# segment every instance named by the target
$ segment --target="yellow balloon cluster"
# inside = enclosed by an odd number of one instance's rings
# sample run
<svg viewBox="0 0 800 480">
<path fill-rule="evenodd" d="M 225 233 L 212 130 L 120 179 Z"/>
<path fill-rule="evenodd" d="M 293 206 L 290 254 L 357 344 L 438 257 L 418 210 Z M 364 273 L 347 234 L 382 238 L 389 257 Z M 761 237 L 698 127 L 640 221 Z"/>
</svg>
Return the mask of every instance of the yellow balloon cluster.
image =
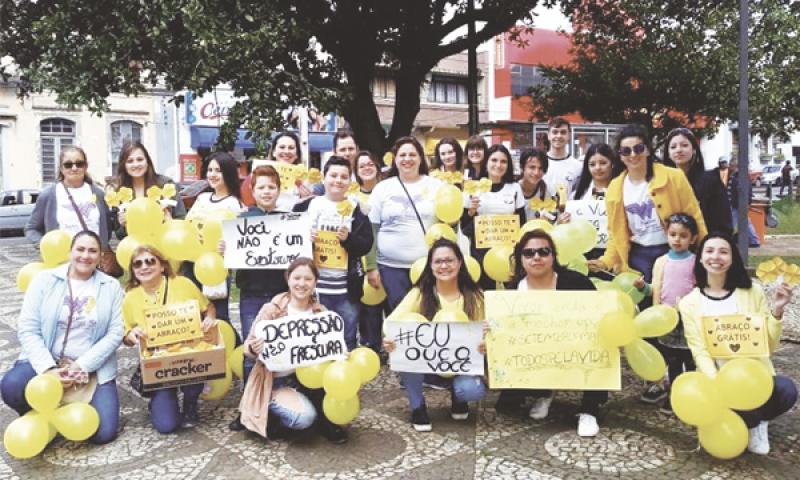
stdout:
<svg viewBox="0 0 800 480">
<path fill-rule="evenodd" d="M 773 259 L 762 262 L 757 266 L 756 275 L 758 279 L 765 283 L 775 281 L 782 277 L 783 281 L 790 285 L 796 285 L 800 284 L 800 265 L 786 263 L 781 257 L 774 257 Z"/>
<path fill-rule="evenodd" d="M 55 267 L 69 260 L 70 248 L 72 237 L 66 232 L 62 230 L 52 230 L 44 235 L 41 240 L 39 246 L 42 262 L 31 262 L 22 267 L 17 273 L 16 282 L 18 288 L 21 292 L 25 292 L 30 284 L 37 274 L 43 270 Z"/>
<path fill-rule="evenodd" d="M 434 210 L 437 217 L 443 222 L 447 224 L 455 224 L 461 217 L 463 209 L 463 201 L 462 192 L 456 187 L 452 185 L 445 185 L 437 190 L 434 201 Z"/>
<path fill-rule="evenodd" d="M 25 397 L 28 403 L 34 410 L 10 423 L 4 433 L 4 444 L 9 454 L 18 459 L 32 458 L 40 453 L 54 437 L 57 432 L 70 441 L 84 441 L 93 435 L 99 427 L 99 416 L 94 408 L 88 403 L 73 403 L 58 408 L 63 396 L 63 388 L 59 379 L 51 374 L 40 374 L 30 380 L 25 390 Z"/>
</svg>

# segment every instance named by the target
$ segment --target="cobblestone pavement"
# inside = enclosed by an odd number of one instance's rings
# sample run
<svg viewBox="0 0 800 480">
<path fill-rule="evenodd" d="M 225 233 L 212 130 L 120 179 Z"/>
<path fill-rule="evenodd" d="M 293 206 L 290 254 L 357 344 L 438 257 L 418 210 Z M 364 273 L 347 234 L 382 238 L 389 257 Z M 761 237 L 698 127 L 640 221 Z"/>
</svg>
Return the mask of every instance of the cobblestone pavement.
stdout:
<svg viewBox="0 0 800 480">
<path fill-rule="evenodd" d="M 694 430 L 638 401 L 642 383 L 625 370 L 622 392 L 613 392 L 600 417 L 601 433 L 592 440 L 576 437 L 577 393 L 558 393 L 548 419 L 541 421 L 512 419 L 494 412 L 494 393 L 482 403 L 466 423 L 449 420 L 449 395 L 445 392 L 425 391 L 434 427 L 433 433 L 416 434 L 408 423 L 407 401 L 394 376 L 384 369 L 378 379 L 361 391 L 361 416 L 349 427 L 350 442 L 336 446 L 314 435 L 287 441 L 266 442 L 248 433 L 228 431 L 227 424 L 235 417 L 239 391 L 234 388 L 225 400 L 201 404 L 199 427 L 162 436 L 149 426 L 147 403 L 128 388 L 128 381 L 137 361 L 129 348 L 120 351 L 120 375 L 118 379 L 122 407 L 122 430 L 117 440 L 101 447 L 58 439 L 34 460 L 18 461 L 0 452 L 0 479 L 105 479 L 118 478 L 167 480 L 264 478 L 277 479 L 410 479 L 415 478 L 454 479 L 604 479 L 608 478 L 651 479 L 798 479 L 800 416 L 796 409 L 769 425 L 773 450 L 767 458 L 746 454 L 733 461 L 717 461 L 698 449 Z M 28 245 L 3 245 L 0 259 L 0 373 L 10 369 L 19 352 L 15 329 L 22 298 L 15 286 L 15 272 L 35 255 Z M 800 346 L 785 342 L 774 358 L 778 371 L 800 380 Z M 0 407 L 0 429 L 16 417 L 6 406 Z"/>
</svg>

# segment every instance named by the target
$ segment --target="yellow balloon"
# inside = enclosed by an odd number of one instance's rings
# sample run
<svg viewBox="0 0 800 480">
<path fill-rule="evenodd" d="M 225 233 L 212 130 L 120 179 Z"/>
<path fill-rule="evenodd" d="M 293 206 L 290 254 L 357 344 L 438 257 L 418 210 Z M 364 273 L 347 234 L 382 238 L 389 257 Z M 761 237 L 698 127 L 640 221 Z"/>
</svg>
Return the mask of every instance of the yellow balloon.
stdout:
<svg viewBox="0 0 800 480">
<path fill-rule="evenodd" d="M 155 201 L 149 198 L 141 197 L 132 201 L 128 206 L 125 213 L 126 223 L 126 229 L 128 233 L 136 235 L 141 234 L 145 234 L 155 226 L 162 223 L 164 218 L 164 214 L 160 205 Z"/>
<path fill-rule="evenodd" d="M 410 269 L 409 275 L 412 284 L 416 284 L 420 277 L 425 267 L 427 261 L 427 257 L 423 257 L 416 260 L 412 265 Z"/>
<path fill-rule="evenodd" d="M 209 389 L 201 394 L 200 398 L 207 401 L 212 400 L 220 400 L 225 397 L 231 386 L 232 382 L 232 371 L 229 365 L 226 369 L 225 377 L 209 381 L 205 384 Z"/>
<path fill-rule="evenodd" d="M 723 402 L 727 407 L 738 410 L 753 410 L 764 404 L 771 396 L 774 386 L 773 378 L 768 368 L 760 361 L 750 358 L 737 358 L 726 363 L 718 372 L 715 382 Z"/>
<path fill-rule="evenodd" d="M 549 221 L 542 219 L 534 219 L 528 221 L 521 227 L 520 232 L 520 238 L 528 231 L 538 230 L 542 230 L 546 232 L 551 232 L 553 229 L 553 225 Z"/>
<path fill-rule="evenodd" d="M 622 292 L 617 286 L 610 282 L 602 282 L 608 286 L 606 289 L 615 291 L 617 298 L 616 304 L 618 309 L 633 319 L 638 312 L 638 308 L 629 295 Z M 602 288 L 598 288 L 600 291 Z"/>
<path fill-rule="evenodd" d="M 332 362 L 328 361 L 323 363 L 309 366 L 299 367 L 296 370 L 296 375 L 299 382 L 308 388 L 313 389 L 318 389 L 323 387 L 323 379 L 325 371 Z"/>
<path fill-rule="evenodd" d="M 159 243 L 161 245 L 163 252 L 169 259 L 194 261 L 202 252 L 202 247 L 199 240 L 199 233 L 195 227 L 189 222 L 182 220 L 170 220 L 165 227 Z"/>
<path fill-rule="evenodd" d="M 348 361 L 358 369 L 360 377 L 361 383 L 363 385 L 373 380 L 378 374 L 380 370 L 380 358 L 373 350 L 367 347 L 359 347 L 350 352 Z"/>
<path fill-rule="evenodd" d="M 453 185 L 446 185 L 439 188 L 436 194 L 434 205 L 436 216 L 442 221 L 448 224 L 452 224 L 458 221 L 461 217 L 463 210 L 463 200 L 462 193 L 458 188 Z"/>
<path fill-rule="evenodd" d="M 668 305 L 661 304 L 654 305 L 644 310 L 636 316 L 634 321 L 636 328 L 637 336 L 645 338 L 656 337 L 665 335 L 673 330 L 677 326 L 679 318 L 677 310 L 673 307 Z"/>
<path fill-rule="evenodd" d="M 445 238 L 454 242 L 458 240 L 455 232 L 449 225 L 442 223 L 438 223 L 432 225 L 428 230 L 425 236 L 426 243 L 430 249 L 434 242 L 440 238 Z"/>
<path fill-rule="evenodd" d="M 53 414 L 51 420 L 53 424 L 60 434 L 69 440 L 76 441 L 84 441 L 91 437 L 98 430 L 100 423 L 99 415 L 94 407 L 88 403 L 82 402 L 68 404 L 57 409 Z"/>
<path fill-rule="evenodd" d="M 717 421 L 725 408 L 712 379 L 699 371 L 681 373 L 671 386 L 671 404 L 675 415 L 685 423 L 695 426 L 706 425 Z"/>
<path fill-rule="evenodd" d="M 230 367 L 233 374 L 238 378 L 243 379 L 244 375 L 244 369 L 243 362 L 244 358 L 243 353 L 243 344 L 234 349 L 228 357 L 228 364 Z"/>
<path fill-rule="evenodd" d="M 125 271 L 128 271 L 130 266 L 130 261 L 134 250 L 142 245 L 142 241 L 134 235 L 129 235 L 120 241 L 116 249 L 117 260 Z"/>
<path fill-rule="evenodd" d="M 222 230 L 222 223 L 218 220 L 204 221 L 201 231 L 203 243 L 202 244 L 204 251 L 209 252 L 218 252 L 218 247 L 223 235 Z"/>
<path fill-rule="evenodd" d="M 594 248 L 597 242 L 597 231 L 589 221 L 584 219 L 574 219 L 567 224 L 569 232 L 575 237 L 578 249 L 581 253 L 586 253 Z"/>
<path fill-rule="evenodd" d="M 481 268 L 479 262 L 473 257 L 469 255 L 464 256 L 468 272 L 470 276 L 474 282 L 478 282 L 480 278 L 481 272 Z"/>
<path fill-rule="evenodd" d="M 549 233 L 555 244 L 558 255 L 558 261 L 562 264 L 567 264 L 572 259 L 579 256 L 582 254 L 578 240 L 573 235 L 570 231 L 568 224 L 561 224 L 555 226 Z"/>
<path fill-rule="evenodd" d="M 363 304 L 372 306 L 379 305 L 386 299 L 386 294 L 385 290 L 382 285 L 377 289 L 373 288 L 369 283 L 366 277 L 364 277 L 363 292 L 361 300 Z"/>
<path fill-rule="evenodd" d="M 18 289 L 22 292 L 26 291 L 30 283 L 37 274 L 46 268 L 45 264 L 41 262 L 31 262 L 22 267 L 19 271 L 16 278 Z"/>
<path fill-rule="evenodd" d="M 48 412 L 48 414 L 42 413 L 35 410 L 31 410 L 24 415 L 26 416 L 32 416 L 39 417 L 47 424 L 48 428 L 48 438 L 47 443 L 49 444 L 55 437 L 59 433 L 50 421 L 50 417 L 53 412 Z"/>
<path fill-rule="evenodd" d="M 721 459 L 731 459 L 737 457 L 744 451 L 748 444 L 749 434 L 746 424 L 736 413 L 729 409 L 723 409 L 722 413 L 716 422 L 698 427 L 698 436 L 700 443 L 707 452 L 714 457 Z"/>
<path fill-rule="evenodd" d="M 484 270 L 487 276 L 498 282 L 507 282 L 511 280 L 513 271 L 511 265 L 513 261 L 512 257 L 513 251 L 512 247 L 507 245 L 498 245 L 489 249 L 484 258 L 483 263 Z"/>
<path fill-rule="evenodd" d="M 26 386 L 25 391 L 25 397 L 29 405 L 34 409 L 40 412 L 49 412 L 58 407 L 63 395 L 63 387 L 60 381 L 55 375 L 45 374 L 39 374 L 30 380 Z"/>
<path fill-rule="evenodd" d="M 69 233 L 62 230 L 52 230 L 44 235 L 41 240 L 39 246 L 42 259 L 44 264 L 49 267 L 53 267 L 69 260 L 70 245 L 72 238 Z"/>
<path fill-rule="evenodd" d="M 603 316 L 598 324 L 598 333 L 601 343 L 608 347 L 621 347 L 630 343 L 635 339 L 635 327 L 632 317 L 620 311 L 612 311 Z"/>
<path fill-rule="evenodd" d="M 330 364 L 323 374 L 323 387 L 327 395 L 343 400 L 349 399 L 355 396 L 358 392 L 361 386 L 361 379 L 360 374 L 356 366 L 344 360 L 336 360 Z"/>
<path fill-rule="evenodd" d="M 470 320 L 466 314 L 466 313 L 460 310 L 441 310 L 435 314 L 433 320 L 435 322 L 448 323 L 463 322 L 467 322 Z"/>
<path fill-rule="evenodd" d="M 360 409 L 360 401 L 357 395 L 345 400 L 340 399 L 329 395 L 325 395 L 323 401 L 323 410 L 325 417 L 333 423 L 339 425 L 345 425 L 351 422 L 358 416 Z"/>
<path fill-rule="evenodd" d="M 225 350 L 226 357 L 231 355 L 235 347 L 236 339 L 236 335 L 234 330 L 230 323 L 223 320 L 218 320 L 216 324 L 223 339 Z"/>
<path fill-rule="evenodd" d="M 9 454 L 13 457 L 19 459 L 26 459 L 31 458 L 37 455 L 47 446 L 49 434 L 49 428 L 48 423 L 42 415 L 26 415 L 16 419 L 9 424 L 4 433 L 4 445 Z"/>
<path fill-rule="evenodd" d="M 651 344 L 640 338 L 636 338 L 631 342 L 623 347 L 627 361 L 635 373 L 644 379 L 650 381 L 657 381 L 663 378 L 666 372 L 666 365 L 662 354 Z"/>
<path fill-rule="evenodd" d="M 622 272 L 615 276 L 612 282 L 619 287 L 622 291 L 630 296 L 634 303 L 638 304 L 643 300 L 645 296 L 643 291 L 641 291 L 632 284 L 641 276 L 639 274 L 632 272 Z"/>
<path fill-rule="evenodd" d="M 228 272 L 224 265 L 224 261 L 221 255 L 215 252 L 206 252 L 199 256 L 194 265 L 194 273 L 196 277 L 203 285 L 210 286 L 217 285 L 224 281 L 227 276 Z"/>
<path fill-rule="evenodd" d="M 588 275 L 589 271 L 588 265 L 587 261 L 585 257 L 580 255 L 570 260 L 566 267 L 574 271 L 578 272 L 584 275 Z"/>
</svg>

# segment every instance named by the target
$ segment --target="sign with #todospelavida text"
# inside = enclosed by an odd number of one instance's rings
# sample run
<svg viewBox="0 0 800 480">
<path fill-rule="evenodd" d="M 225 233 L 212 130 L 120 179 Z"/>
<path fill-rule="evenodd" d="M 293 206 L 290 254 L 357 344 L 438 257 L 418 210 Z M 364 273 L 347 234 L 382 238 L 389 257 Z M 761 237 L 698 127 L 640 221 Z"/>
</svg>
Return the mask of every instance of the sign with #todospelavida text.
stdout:
<svg viewBox="0 0 800 480">
<path fill-rule="evenodd" d="M 344 338 L 344 322 L 341 316 L 331 310 L 317 313 L 290 315 L 279 319 L 260 322 L 255 326 L 256 336 L 264 340 L 264 347 L 259 358 L 271 371 L 281 371 L 347 358 L 347 349 Z"/>
<path fill-rule="evenodd" d="M 486 336 L 490 388 L 519 388 L 585 390 L 619 390 L 621 386 L 620 356 L 618 348 L 609 348 L 601 344 L 598 333 L 598 323 L 605 314 L 616 308 L 617 297 L 615 292 L 595 291 L 544 291 L 490 291 L 485 294 L 486 308 L 490 329 Z"/>
<path fill-rule="evenodd" d="M 147 344 L 151 347 L 165 345 L 203 337 L 199 305 L 196 300 L 189 300 L 184 302 L 152 307 L 144 310 L 144 324 L 147 335 Z"/>
<path fill-rule="evenodd" d="M 223 236 L 225 243 L 224 262 L 225 268 L 264 269 L 278 269 L 285 270 L 292 261 L 299 257 L 312 257 L 312 243 L 310 237 L 310 222 L 306 213 L 281 213 L 254 217 L 243 217 L 223 222 Z"/>
<path fill-rule="evenodd" d="M 475 218 L 475 235 L 477 248 L 490 248 L 497 245 L 513 245 L 518 239 L 520 227 L 520 220 L 518 215 L 514 214 L 506 215 L 480 215 Z"/>
<path fill-rule="evenodd" d="M 764 317 L 760 315 L 748 315 L 737 314 L 733 315 L 704 316 L 702 320 L 703 326 L 703 332 L 708 352 L 711 357 L 717 359 L 728 359 L 744 357 L 766 357 L 770 356 L 766 324 Z"/>
<path fill-rule="evenodd" d="M 422 322 L 390 321 L 385 323 L 386 336 L 395 342 L 395 349 L 390 354 L 390 366 L 393 371 L 422 373 L 468 375 L 484 375 L 484 355 L 477 351 L 483 336 L 483 326 L 481 322 Z"/>
<path fill-rule="evenodd" d="M 569 213 L 573 219 L 583 219 L 589 221 L 597 231 L 597 242 L 594 248 L 606 248 L 608 239 L 608 218 L 604 200 L 569 200 L 565 206 L 565 212 Z"/>
</svg>

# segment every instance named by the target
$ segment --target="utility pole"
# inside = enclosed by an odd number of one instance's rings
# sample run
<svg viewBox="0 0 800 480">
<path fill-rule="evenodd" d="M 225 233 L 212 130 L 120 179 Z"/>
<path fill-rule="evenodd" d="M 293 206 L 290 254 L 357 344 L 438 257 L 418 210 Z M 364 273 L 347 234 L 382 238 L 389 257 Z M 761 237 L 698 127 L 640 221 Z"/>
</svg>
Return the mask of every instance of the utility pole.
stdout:
<svg viewBox="0 0 800 480">
<path fill-rule="evenodd" d="M 748 0 L 739 0 L 740 15 L 739 38 L 739 100 L 738 123 L 738 206 L 738 248 L 745 265 L 748 264 L 749 230 L 748 216 L 750 201 L 749 146 L 749 114 L 748 93 L 749 85 L 748 68 L 749 56 L 748 52 L 749 44 L 748 36 L 749 24 L 749 7 Z"/>
<path fill-rule="evenodd" d="M 478 134 L 479 130 L 478 103 L 477 80 L 478 73 L 477 68 L 477 55 L 476 50 L 477 46 L 473 44 L 468 50 L 468 83 L 467 87 L 468 97 L 468 130 L 470 136 Z M 468 36 L 471 41 L 475 38 L 476 33 L 474 20 L 469 20 L 468 25 Z M 469 0 L 467 6 L 467 15 L 472 18 L 474 11 L 474 0 Z"/>
</svg>

